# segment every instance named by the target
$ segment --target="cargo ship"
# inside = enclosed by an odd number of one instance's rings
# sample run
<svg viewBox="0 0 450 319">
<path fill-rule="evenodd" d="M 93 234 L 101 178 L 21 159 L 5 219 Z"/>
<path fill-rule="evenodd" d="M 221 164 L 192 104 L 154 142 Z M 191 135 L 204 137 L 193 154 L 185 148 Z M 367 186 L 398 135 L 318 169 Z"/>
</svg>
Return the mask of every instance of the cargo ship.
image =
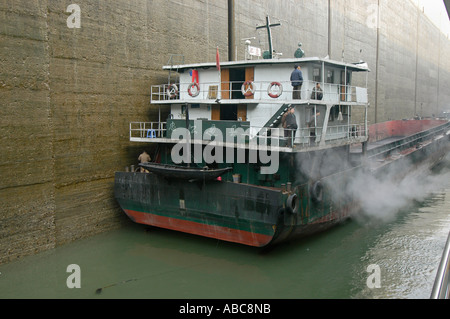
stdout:
<svg viewBox="0 0 450 319">
<path fill-rule="evenodd" d="M 281 58 L 272 52 L 261 54 L 247 44 L 246 60 L 221 62 L 217 49 L 215 62 L 186 64 L 174 54 L 163 69 L 168 72 L 168 82 L 151 87 L 151 106 L 160 107 L 160 117 L 158 122 L 130 122 L 130 141 L 141 144 L 143 149 L 152 144 L 156 150 L 151 162 L 140 163 L 136 169 L 115 173 L 115 198 L 127 216 L 134 222 L 255 247 L 264 247 L 323 231 L 351 217 L 360 207 L 357 196 L 346 189 L 354 177 L 361 174 L 382 175 L 395 169 L 396 174 L 405 174 L 419 165 L 434 166 L 450 151 L 450 125 L 448 120 L 426 119 L 397 120 L 368 126 L 368 96 L 367 81 L 370 70 L 365 62 L 349 63 L 316 57 L 305 57 L 301 49 L 294 54 L 295 58 Z M 294 70 L 300 70 L 302 75 L 301 85 L 291 78 Z M 161 105 L 170 105 L 170 115 L 162 120 Z"/>
</svg>

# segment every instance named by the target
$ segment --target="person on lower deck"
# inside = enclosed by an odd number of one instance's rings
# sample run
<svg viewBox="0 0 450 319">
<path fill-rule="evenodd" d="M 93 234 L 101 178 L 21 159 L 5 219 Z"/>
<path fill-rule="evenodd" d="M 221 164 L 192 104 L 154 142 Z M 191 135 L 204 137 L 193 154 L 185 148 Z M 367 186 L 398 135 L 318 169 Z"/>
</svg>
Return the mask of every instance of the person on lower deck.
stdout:
<svg viewBox="0 0 450 319">
<path fill-rule="evenodd" d="M 295 139 L 296 133 L 296 131 L 298 128 L 297 122 L 295 114 L 295 108 L 292 106 L 290 106 L 284 117 L 284 121 L 283 126 L 285 129 L 285 135 L 284 133 L 287 143 L 287 147 L 292 147 Z"/>
<path fill-rule="evenodd" d="M 322 100 L 323 96 L 323 91 L 320 85 L 320 83 L 316 83 L 316 85 L 312 91 L 311 98 L 312 99 L 318 100 Z"/>
<path fill-rule="evenodd" d="M 138 158 L 138 161 L 141 163 L 149 163 L 151 160 L 151 158 L 148 153 L 144 150 L 143 153 L 140 154 Z M 145 170 L 145 169 L 141 167 L 140 170 L 141 173 L 147 172 L 149 172 Z"/>
</svg>

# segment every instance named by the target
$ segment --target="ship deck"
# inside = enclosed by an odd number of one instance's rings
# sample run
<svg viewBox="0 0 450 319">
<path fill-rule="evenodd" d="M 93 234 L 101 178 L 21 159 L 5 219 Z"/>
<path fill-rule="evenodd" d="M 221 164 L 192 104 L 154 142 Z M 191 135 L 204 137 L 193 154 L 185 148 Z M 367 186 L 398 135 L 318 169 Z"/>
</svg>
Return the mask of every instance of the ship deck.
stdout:
<svg viewBox="0 0 450 319">
<path fill-rule="evenodd" d="M 371 142 L 371 141 L 368 142 L 367 147 L 367 151 L 370 151 L 379 148 L 381 148 L 392 143 L 395 143 L 405 138 L 405 136 L 392 136 L 394 137 L 390 137 L 380 140 Z M 349 151 L 353 154 L 362 154 L 363 151 L 361 145 L 352 145 Z"/>
<path fill-rule="evenodd" d="M 448 130 L 450 126 L 450 122 L 446 120 L 441 120 L 426 119 L 422 120 L 404 120 L 392 121 L 374 124 L 369 127 L 369 138 L 367 144 L 367 152 L 374 154 L 379 153 L 379 150 L 387 151 L 400 146 L 405 146 L 419 143 L 431 138 L 436 135 Z M 350 149 L 352 153 L 361 153 L 363 148 L 354 146 Z"/>
</svg>

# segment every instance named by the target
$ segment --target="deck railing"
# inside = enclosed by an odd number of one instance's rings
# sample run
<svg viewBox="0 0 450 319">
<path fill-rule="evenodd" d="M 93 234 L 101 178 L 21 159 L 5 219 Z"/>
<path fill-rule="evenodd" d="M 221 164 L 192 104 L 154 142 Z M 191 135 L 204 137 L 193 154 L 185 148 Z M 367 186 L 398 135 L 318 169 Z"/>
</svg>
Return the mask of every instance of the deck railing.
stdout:
<svg viewBox="0 0 450 319">
<path fill-rule="evenodd" d="M 172 103 L 178 101 L 197 103 L 203 100 L 216 100 L 219 98 L 222 100 L 246 100 L 264 101 L 293 101 L 293 88 L 290 81 L 273 82 L 263 81 L 245 82 L 239 81 L 233 81 L 229 82 L 202 82 L 198 84 L 188 83 L 182 83 L 157 85 L 151 86 L 151 103 Z M 368 102 L 367 88 L 346 85 L 326 83 L 321 83 L 322 94 L 323 96 L 322 101 L 337 104 L 352 102 L 364 104 Z M 312 100 L 316 99 L 313 93 L 317 82 L 311 81 L 304 81 L 301 90 L 301 100 Z"/>
<path fill-rule="evenodd" d="M 265 139 L 264 144 L 274 146 L 286 147 L 305 148 L 319 145 L 325 135 L 325 145 L 338 144 L 353 141 L 359 141 L 366 136 L 366 132 L 364 124 L 346 124 L 340 125 L 328 126 L 326 134 L 323 134 L 323 127 L 309 128 L 302 128 L 295 130 L 280 128 L 272 128 L 252 126 L 244 128 L 240 131 L 245 138 L 246 144 L 248 144 L 256 138 Z M 166 142 L 172 138 L 171 131 L 167 129 L 167 123 L 147 122 L 149 123 L 139 122 L 132 122 L 130 125 L 130 141 L 153 142 L 159 142 L 162 138 Z M 198 135 L 202 137 L 202 141 L 209 141 L 213 133 L 208 128 Z M 233 133 L 233 128 L 230 128 L 221 134 L 224 143 L 227 143 L 227 136 Z M 196 138 L 192 132 L 191 138 Z M 204 138 L 208 135 L 208 139 Z"/>
<path fill-rule="evenodd" d="M 450 234 L 449 234 L 442 256 L 442 258 L 437 273 L 436 277 L 431 296 L 431 299 L 450 299 Z"/>
<path fill-rule="evenodd" d="M 130 140 L 137 138 L 142 139 L 150 139 L 163 138 L 167 130 L 166 127 L 166 123 L 164 122 L 158 123 L 160 122 L 130 122 Z"/>
</svg>

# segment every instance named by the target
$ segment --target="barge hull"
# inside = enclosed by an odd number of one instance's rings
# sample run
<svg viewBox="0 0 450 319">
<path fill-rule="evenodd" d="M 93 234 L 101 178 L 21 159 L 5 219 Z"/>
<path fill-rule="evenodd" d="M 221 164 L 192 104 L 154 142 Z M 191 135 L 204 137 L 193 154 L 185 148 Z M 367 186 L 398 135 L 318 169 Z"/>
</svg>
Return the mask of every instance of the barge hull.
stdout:
<svg viewBox="0 0 450 319">
<path fill-rule="evenodd" d="M 276 233 L 277 224 L 284 197 L 281 191 L 277 190 L 236 183 L 216 181 L 187 183 L 177 180 L 168 180 L 155 174 L 117 172 L 115 179 L 115 197 L 126 214 L 136 223 L 158 227 L 256 247 L 264 247 L 272 241 Z"/>
</svg>

